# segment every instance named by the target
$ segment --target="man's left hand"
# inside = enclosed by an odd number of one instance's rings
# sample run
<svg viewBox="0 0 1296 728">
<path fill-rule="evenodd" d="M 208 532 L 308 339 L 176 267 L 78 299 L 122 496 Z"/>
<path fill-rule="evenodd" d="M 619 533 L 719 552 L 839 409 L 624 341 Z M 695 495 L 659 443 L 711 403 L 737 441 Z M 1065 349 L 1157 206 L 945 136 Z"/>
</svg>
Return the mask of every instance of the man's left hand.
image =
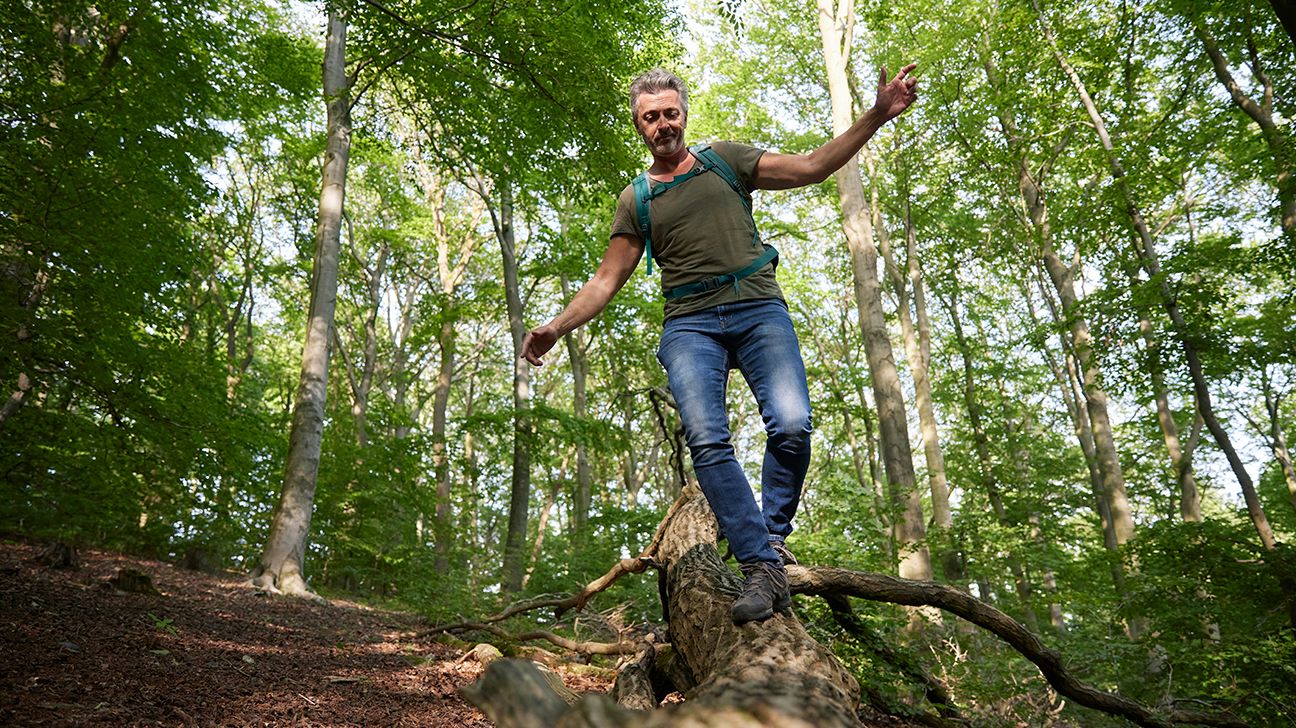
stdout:
<svg viewBox="0 0 1296 728">
<path fill-rule="evenodd" d="M 885 67 L 881 67 L 877 94 L 874 106 L 889 120 L 903 113 L 917 98 L 916 86 L 917 79 L 909 77 L 909 73 L 916 67 L 917 63 L 910 63 L 904 67 L 892 78 L 888 81 L 887 77 L 888 73 Z"/>
</svg>

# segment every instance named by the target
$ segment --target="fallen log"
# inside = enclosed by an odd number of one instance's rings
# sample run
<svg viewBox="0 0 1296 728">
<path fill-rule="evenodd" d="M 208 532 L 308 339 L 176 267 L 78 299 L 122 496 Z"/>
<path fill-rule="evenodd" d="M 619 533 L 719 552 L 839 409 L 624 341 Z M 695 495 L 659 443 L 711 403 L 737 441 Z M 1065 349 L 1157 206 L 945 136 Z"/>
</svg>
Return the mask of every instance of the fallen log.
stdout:
<svg viewBox="0 0 1296 728">
<path fill-rule="evenodd" d="M 540 716 L 551 725 L 574 726 L 782 726 L 857 726 L 858 684 L 846 669 L 828 650 L 811 638 L 793 614 L 777 614 L 766 622 L 734 626 L 728 612 L 741 587 L 741 579 L 723 562 L 715 548 L 718 526 L 700 491 L 686 492 L 663 523 L 651 553 L 643 554 L 667 572 L 668 639 L 697 683 L 685 693 L 685 702 L 650 712 L 637 712 L 617 705 L 607 696 L 590 696 L 565 711 L 551 698 L 536 698 L 537 679 L 527 662 L 501 661 L 491 664 L 477 686 L 465 695 L 503 728 L 534 725 L 533 716 Z M 619 690 L 631 705 L 645 706 L 645 688 Z"/>
<path fill-rule="evenodd" d="M 663 571 L 666 578 L 659 580 L 666 614 L 668 645 L 639 644 L 635 658 L 625 662 L 612 695 L 593 694 L 570 706 L 551 689 L 544 694 L 544 678 L 533 662 L 503 659 L 490 665 L 478 683 L 464 690 L 465 696 L 502 727 L 559 726 L 569 728 L 697 726 L 754 727 L 868 726 L 858 718 L 859 684 L 829 651 L 810 637 L 792 613 L 778 614 L 764 622 L 733 626 L 728 610 L 741 589 L 741 581 L 716 552 L 717 528 L 714 517 L 696 486 L 683 492 L 659 527 L 653 541 L 639 558 L 622 560 L 609 573 L 570 598 L 546 603 L 559 609 L 578 607 L 622 575 L 653 567 Z M 1153 728 L 1190 724 L 1239 728 L 1246 724 L 1229 714 L 1171 709 L 1161 713 L 1127 698 L 1087 686 L 1066 670 L 1061 655 L 1004 613 L 962 591 L 947 586 L 837 568 L 789 566 L 791 591 L 798 594 L 861 598 L 905 606 L 936 606 L 992 632 L 1036 664 L 1049 683 L 1061 694 L 1078 703 Z M 929 695 L 945 715 L 938 720 L 958 720 L 956 709 L 938 684 L 926 680 Z M 686 701 L 647 711 L 670 687 L 682 691 Z"/>
</svg>

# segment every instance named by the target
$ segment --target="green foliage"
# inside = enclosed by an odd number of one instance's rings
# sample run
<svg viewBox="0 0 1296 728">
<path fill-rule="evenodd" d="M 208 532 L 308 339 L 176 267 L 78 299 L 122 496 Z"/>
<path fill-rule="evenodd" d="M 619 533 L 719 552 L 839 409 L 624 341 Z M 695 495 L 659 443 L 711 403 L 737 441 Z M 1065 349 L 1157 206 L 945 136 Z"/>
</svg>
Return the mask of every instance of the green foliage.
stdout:
<svg viewBox="0 0 1296 728">
<path fill-rule="evenodd" d="M 1247 93 L 1257 93 L 1263 68 L 1285 134 L 1296 94 L 1295 49 L 1262 1 L 1047 2 L 1045 17 L 1108 124 L 1131 193 L 1152 225 L 1160 272 L 1140 268 L 1128 208 L 1088 117 L 1049 48 L 1031 2 L 860 3 L 851 70 L 864 108 L 878 69 L 917 59 L 921 101 L 871 143 L 876 223 L 900 247 L 906 210 L 914 227 L 931 323 L 931 380 L 955 524 L 925 545 L 958 558 L 959 574 L 936 562 L 937 574 L 1039 629 L 1086 681 L 1155 704 L 1205 699 L 1260 725 L 1291 716 L 1294 653 L 1279 582 L 1293 573 L 1289 546 L 1263 551 L 1208 433 L 1193 452 L 1207 520 L 1178 522 L 1178 489 L 1155 413 L 1158 380 L 1185 442 L 1199 432 L 1181 341 L 1199 351 L 1219 413 L 1259 469 L 1259 496 L 1281 542 L 1296 539 L 1296 513 L 1271 448 L 1265 388 L 1280 400 L 1278 424 L 1292 431 L 1293 270 L 1274 215 L 1279 157 L 1216 80 L 1193 23 L 1210 27 Z M 166 556 L 205 552 L 216 565 L 245 567 L 259 555 L 281 480 L 315 250 L 320 157 L 317 41 L 294 18 L 255 2 L 144 6 L 23 0 L 0 14 L 0 293 L 0 376 L 19 403 L 0 416 L 0 530 Z M 511 187 L 527 325 L 554 316 L 601 262 L 613 200 L 646 156 L 627 118 L 626 82 L 654 64 L 678 69 L 692 83 L 691 139 L 731 138 L 797 154 L 826 142 L 830 125 L 816 14 L 804 4 L 773 0 L 704 4 L 678 20 L 662 4 L 579 2 L 451 5 L 415 0 L 347 6 L 356 101 L 327 416 L 306 570 L 322 592 L 388 601 L 446 623 L 496 612 L 514 440 L 512 350 L 494 235 L 500 184 Z M 689 467 L 655 354 L 663 315 L 657 279 L 636 272 L 606 311 L 577 334 L 588 372 L 585 412 L 579 416 L 566 341 L 530 377 L 531 526 L 526 545 L 527 593 L 568 593 L 644 547 Z M 756 196 L 759 226 L 783 253 L 778 275 L 802 340 L 816 422 L 813 463 L 791 545 L 804 562 L 890 573 L 896 567 L 872 395 L 833 181 L 814 188 Z M 995 639 L 946 623 L 922 637 L 906 635 L 903 609 L 857 604 L 861 629 L 850 635 L 818 600 L 802 599 L 799 613 L 859 676 L 869 703 L 897 714 L 931 713 L 914 668 L 939 675 L 973 724 L 1109 725 L 1102 717 L 1055 700 L 1036 670 Z M 1123 551 L 1104 549 L 1094 486 L 1076 430 L 1086 411 L 1066 317 L 1039 262 L 1044 233 L 1024 215 L 1021 163 L 1041 184 L 1052 243 L 1073 273 L 1116 425 L 1116 442 L 1137 529 Z M 660 620 L 656 581 L 647 574 L 622 579 L 593 605 L 623 623 Z M 760 416 L 735 374 L 731 410 L 739 459 L 756 483 L 764 447 Z M 591 484 L 589 524 L 577 529 L 578 452 Z M 1163 282 L 1187 320 L 1178 328 L 1165 317 Z M 892 346 L 909 392 L 908 361 L 897 336 Z M 545 625 L 583 635 L 588 621 Z M 886 279 L 887 316 L 901 298 Z"/>
<path fill-rule="evenodd" d="M 32 382 L 30 395 L 6 420 L 0 446 L 9 467 L 3 481 L 5 527 L 163 554 L 174 552 L 199 529 L 230 552 L 242 532 L 232 514 L 252 511 L 269 492 L 244 486 L 262 477 L 276 455 L 278 435 L 251 400 L 227 397 L 225 357 L 216 351 L 194 299 L 210 260 L 203 233 L 191 225 L 216 192 L 204 177 L 229 141 L 230 127 L 264 125 L 307 88 L 306 43 L 276 30 L 278 15 L 257 2 L 233 7 L 219 27 L 209 21 L 216 7 L 194 2 L 162 12 L 158 8 L 37 2 L 14 5 L 3 12 L 8 52 L 0 72 L 6 80 L 0 102 L 7 120 L 0 132 L 0 171 L 7 180 L 0 218 L 0 252 L 4 291 L 0 325 L 8 334 L 0 353 L 6 384 L 14 389 L 21 373 Z"/>
</svg>

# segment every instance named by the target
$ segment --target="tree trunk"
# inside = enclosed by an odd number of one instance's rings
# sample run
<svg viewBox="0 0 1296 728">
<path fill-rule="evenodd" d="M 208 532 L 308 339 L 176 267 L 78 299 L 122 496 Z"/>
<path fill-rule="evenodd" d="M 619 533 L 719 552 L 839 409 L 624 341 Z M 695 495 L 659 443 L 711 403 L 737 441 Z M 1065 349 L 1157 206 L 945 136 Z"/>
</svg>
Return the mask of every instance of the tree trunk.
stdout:
<svg viewBox="0 0 1296 728">
<path fill-rule="evenodd" d="M 1198 522 L 1202 521 L 1201 506 L 1201 495 L 1196 483 L 1191 462 L 1191 451 L 1183 446 L 1170 404 L 1164 374 L 1160 360 L 1160 346 L 1153 333 L 1153 326 L 1145 310 L 1139 309 L 1140 332 L 1145 343 L 1146 365 L 1151 379 L 1158 421 L 1169 456 L 1180 497 L 1179 509 L 1182 520 L 1186 522 Z"/>
<path fill-rule="evenodd" d="M 920 494 L 916 485 L 903 396 L 882 308 L 881 288 L 877 273 L 877 252 L 869 207 L 861 181 L 858 159 L 853 156 L 835 175 L 839 192 L 844 231 L 851 257 L 856 297 L 878 412 L 883 458 L 891 500 L 901 514 L 894 524 L 894 534 L 899 560 L 899 575 L 909 579 L 928 580 L 932 574 L 930 554 L 925 544 L 926 530 Z M 852 98 L 848 83 L 847 68 L 854 25 L 854 8 L 852 0 L 845 0 L 836 8 L 831 0 L 818 0 L 819 24 L 833 110 L 834 135 L 843 134 L 853 122 Z"/>
<path fill-rule="evenodd" d="M 839 335 L 832 346 L 821 336 L 819 330 L 811 327 L 810 334 L 814 341 L 816 350 L 830 361 L 843 361 L 842 366 L 825 367 L 829 380 L 828 387 L 834 399 L 842 404 L 843 426 L 850 449 L 852 465 L 860 492 L 871 494 L 873 507 L 870 515 L 879 524 L 888 530 L 889 518 L 880 464 L 877 460 L 868 402 L 865 397 L 863 386 L 857 381 L 844 383 L 838 375 L 841 370 L 852 372 L 857 370 L 846 314 L 847 303 L 843 301 L 839 318 Z M 857 432 L 853 410 L 861 411 L 865 432 L 863 439 Z M 883 545 L 888 562 L 893 554 L 889 538 Z"/>
<path fill-rule="evenodd" d="M 451 501 L 451 483 L 446 431 L 448 405 L 455 360 L 456 334 L 452 320 L 444 320 L 438 330 L 439 355 L 437 372 L 434 386 L 431 435 L 433 476 L 435 480 L 435 565 L 438 572 L 444 573 L 449 567 L 450 547 L 453 533 Z"/>
<path fill-rule="evenodd" d="M 1133 536 L 1134 524 L 1110 420 L 1107 394 L 1099 382 L 1100 376 L 1087 321 L 1082 315 L 1074 281 L 1074 270 L 1079 267 L 1078 255 L 1075 268 L 1067 266 L 1055 250 L 1042 179 L 1048 169 L 1046 164 L 1034 172 L 1022 144 L 1015 117 L 1004 108 L 997 109 L 1002 133 L 1016 166 L 1019 192 L 1023 207 L 1021 213 L 1040 252 L 1044 267 L 1061 303 L 1061 315 L 1070 328 L 1071 349 L 1082 377 L 1087 424 L 1092 443 L 1092 456 L 1101 485 L 1102 509 L 1106 509 L 1108 522 L 1117 549 Z M 1000 86 L 996 65 L 988 47 L 988 39 L 984 39 L 981 48 L 981 60 L 989 85 L 997 91 Z"/>
<path fill-rule="evenodd" d="M 573 508 L 572 528 L 577 542 L 581 542 L 586 534 L 592 494 L 592 476 L 586 443 L 580 440 L 576 445 L 576 487 Z M 587 394 L 587 383 L 588 363 L 585 337 L 579 329 L 568 333 L 566 342 L 573 378 L 573 413 L 580 422 L 588 417 Z M 564 300 L 571 300 L 570 284 L 566 275 L 562 274 L 560 278 Z"/>
<path fill-rule="evenodd" d="M 519 287 L 511 188 L 506 181 L 501 186 L 501 201 L 496 230 L 501 246 L 508 318 L 513 347 L 513 457 L 508 522 L 504 551 L 501 587 L 506 593 L 519 591 L 522 586 L 530 495 L 530 372 L 528 363 L 521 356 L 521 347 L 525 331 Z"/>
<path fill-rule="evenodd" d="M 1119 546 L 1102 476 L 1099 469 L 1094 440 L 1087 409 L 1080 406 L 1079 402 L 1084 397 L 1082 384 L 1078 371 L 1079 367 L 1073 354 L 1075 347 L 1069 344 L 1066 330 L 1061 325 L 1061 317 L 1056 303 L 1049 295 L 1041 279 L 1037 279 L 1038 287 L 1048 306 L 1055 323 L 1064 359 L 1063 364 L 1056 361 L 1047 346 L 1046 342 L 1042 342 L 1039 350 L 1049 365 L 1069 414 L 1088 469 L 1095 512 L 1098 516 L 1105 549 L 1113 555 L 1110 568 L 1116 593 L 1125 594 L 1125 576 L 1123 566 L 1118 556 Z M 1029 291 L 1023 286 L 1023 292 L 1033 322 L 1039 321 Z"/>
<path fill-rule="evenodd" d="M 875 183 L 870 185 L 875 232 L 884 261 L 884 267 L 896 292 L 897 308 L 906 354 L 914 384 L 932 505 L 932 524 L 939 537 L 943 551 L 940 556 L 946 581 L 957 582 L 962 581 L 962 567 L 957 550 L 949 540 L 953 525 L 948 486 L 929 380 L 930 346 L 930 322 L 927 317 L 922 277 L 917 255 L 916 232 L 912 221 L 908 197 L 903 201 L 906 254 L 905 272 L 901 271 L 880 214 L 878 188 Z M 871 180 L 876 178 L 874 156 L 866 149 L 864 154 Z"/>
<path fill-rule="evenodd" d="M 433 476 L 435 481 L 435 569 L 442 574 L 449 570 L 451 548 L 454 538 L 451 471 L 448 450 L 447 420 L 450 397 L 454 374 L 457 364 L 457 317 L 449 313 L 456 310 L 456 294 L 481 238 L 477 230 L 485 211 L 484 195 L 478 195 L 462 231 L 451 228 L 446 209 L 448 187 L 444 180 L 420 160 L 417 168 L 433 218 L 433 240 L 435 248 L 438 289 L 443 318 L 437 332 L 438 362 L 432 397 L 431 439 Z M 418 154 L 422 157 L 421 143 L 416 143 Z"/>
<path fill-rule="evenodd" d="M 537 521 L 537 531 L 527 563 L 521 587 L 525 589 L 533 573 L 541 553 L 550 515 L 557 501 L 557 496 L 563 485 L 567 480 L 567 473 L 572 453 L 570 449 L 564 456 L 560 464 L 557 475 L 552 479 Z"/>
<path fill-rule="evenodd" d="M 1263 372 L 1262 383 L 1265 401 L 1265 406 L 1269 421 L 1269 433 L 1270 445 L 1276 459 L 1279 463 L 1292 507 L 1296 510 L 1296 472 L 1282 426 L 1280 409 L 1282 397 L 1275 393 L 1267 372 Z"/>
<path fill-rule="evenodd" d="M 23 298 L 22 319 L 15 333 L 20 365 L 25 368 L 30 368 L 28 356 L 32 342 L 32 325 L 36 317 L 36 312 L 50 279 L 47 267 L 51 258 L 50 254 L 45 254 L 31 270 L 25 270 L 27 265 L 17 264 L 9 274 L 22 278 L 30 275 L 31 283 Z M 26 402 L 34 385 L 31 373 L 27 371 L 20 371 L 16 377 L 15 388 L 0 410 L 0 432 L 9 420 Z"/>
<path fill-rule="evenodd" d="M 340 236 L 351 129 L 348 80 L 345 71 L 346 18 L 337 11 L 329 13 L 323 79 L 328 124 L 317 232 L 317 245 L 307 331 L 299 386 L 295 399 L 283 488 L 273 515 L 270 532 L 259 563 L 250 576 L 253 584 L 268 591 L 303 596 L 313 595 L 304 579 L 304 556 L 310 527 L 325 415 L 330 336 L 335 314 Z"/>
<path fill-rule="evenodd" d="M 994 475 L 989 447 L 989 441 L 984 428 L 982 414 L 973 369 L 970 345 L 965 336 L 958 308 L 960 303 L 956 298 L 948 307 L 955 334 L 955 340 L 963 361 L 964 402 L 973 431 L 982 485 L 998 523 L 1006 529 L 1012 529 L 1014 525 L 1008 515 L 998 483 Z M 1008 549 L 1006 559 L 1027 625 L 1032 630 L 1038 630 L 1038 620 L 1033 607 L 1032 590 L 1019 556 L 1014 549 Z M 1013 452 L 1014 460 L 1019 468 L 1025 465 L 1021 452 Z M 989 594 L 982 594 L 983 599 L 989 600 Z"/>
<path fill-rule="evenodd" d="M 353 227 L 347 216 L 348 249 L 365 282 L 364 318 L 358 335 L 351 331 L 362 343 L 361 358 L 358 369 L 343 345 L 341 331 L 334 326 L 333 334 L 338 345 L 338 352 L 344 361 L 351 398 L 351 410 L 356 442 L 362 451 L 367 448 L 369 440 L 367 426 L 368 406 L 377 366 L 377 350 L 378 346 L 377 319 L 383 302 L 383 287 L 390 250 L 386 242 L 380 245 L 375 259 L 371 262 L 362 258 L 356 246 Z"/>
</svg>

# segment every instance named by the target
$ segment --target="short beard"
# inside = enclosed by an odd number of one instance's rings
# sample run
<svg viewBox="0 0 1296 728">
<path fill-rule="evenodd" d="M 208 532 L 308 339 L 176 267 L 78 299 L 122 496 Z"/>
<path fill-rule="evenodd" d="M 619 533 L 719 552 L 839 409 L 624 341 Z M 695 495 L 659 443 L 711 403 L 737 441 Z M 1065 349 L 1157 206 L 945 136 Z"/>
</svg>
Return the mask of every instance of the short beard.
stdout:
<svg viewBox="0 0 1296 728">
<path fill-rule="evenodd" d="M 659 140 L 650 140 L 645 137 L 645 141 L 651 152 L 659 156 L 668 156 L 678 151 L 683 145 L 683 134 L 677 134 L 667 139 Z"/>
</svg>

